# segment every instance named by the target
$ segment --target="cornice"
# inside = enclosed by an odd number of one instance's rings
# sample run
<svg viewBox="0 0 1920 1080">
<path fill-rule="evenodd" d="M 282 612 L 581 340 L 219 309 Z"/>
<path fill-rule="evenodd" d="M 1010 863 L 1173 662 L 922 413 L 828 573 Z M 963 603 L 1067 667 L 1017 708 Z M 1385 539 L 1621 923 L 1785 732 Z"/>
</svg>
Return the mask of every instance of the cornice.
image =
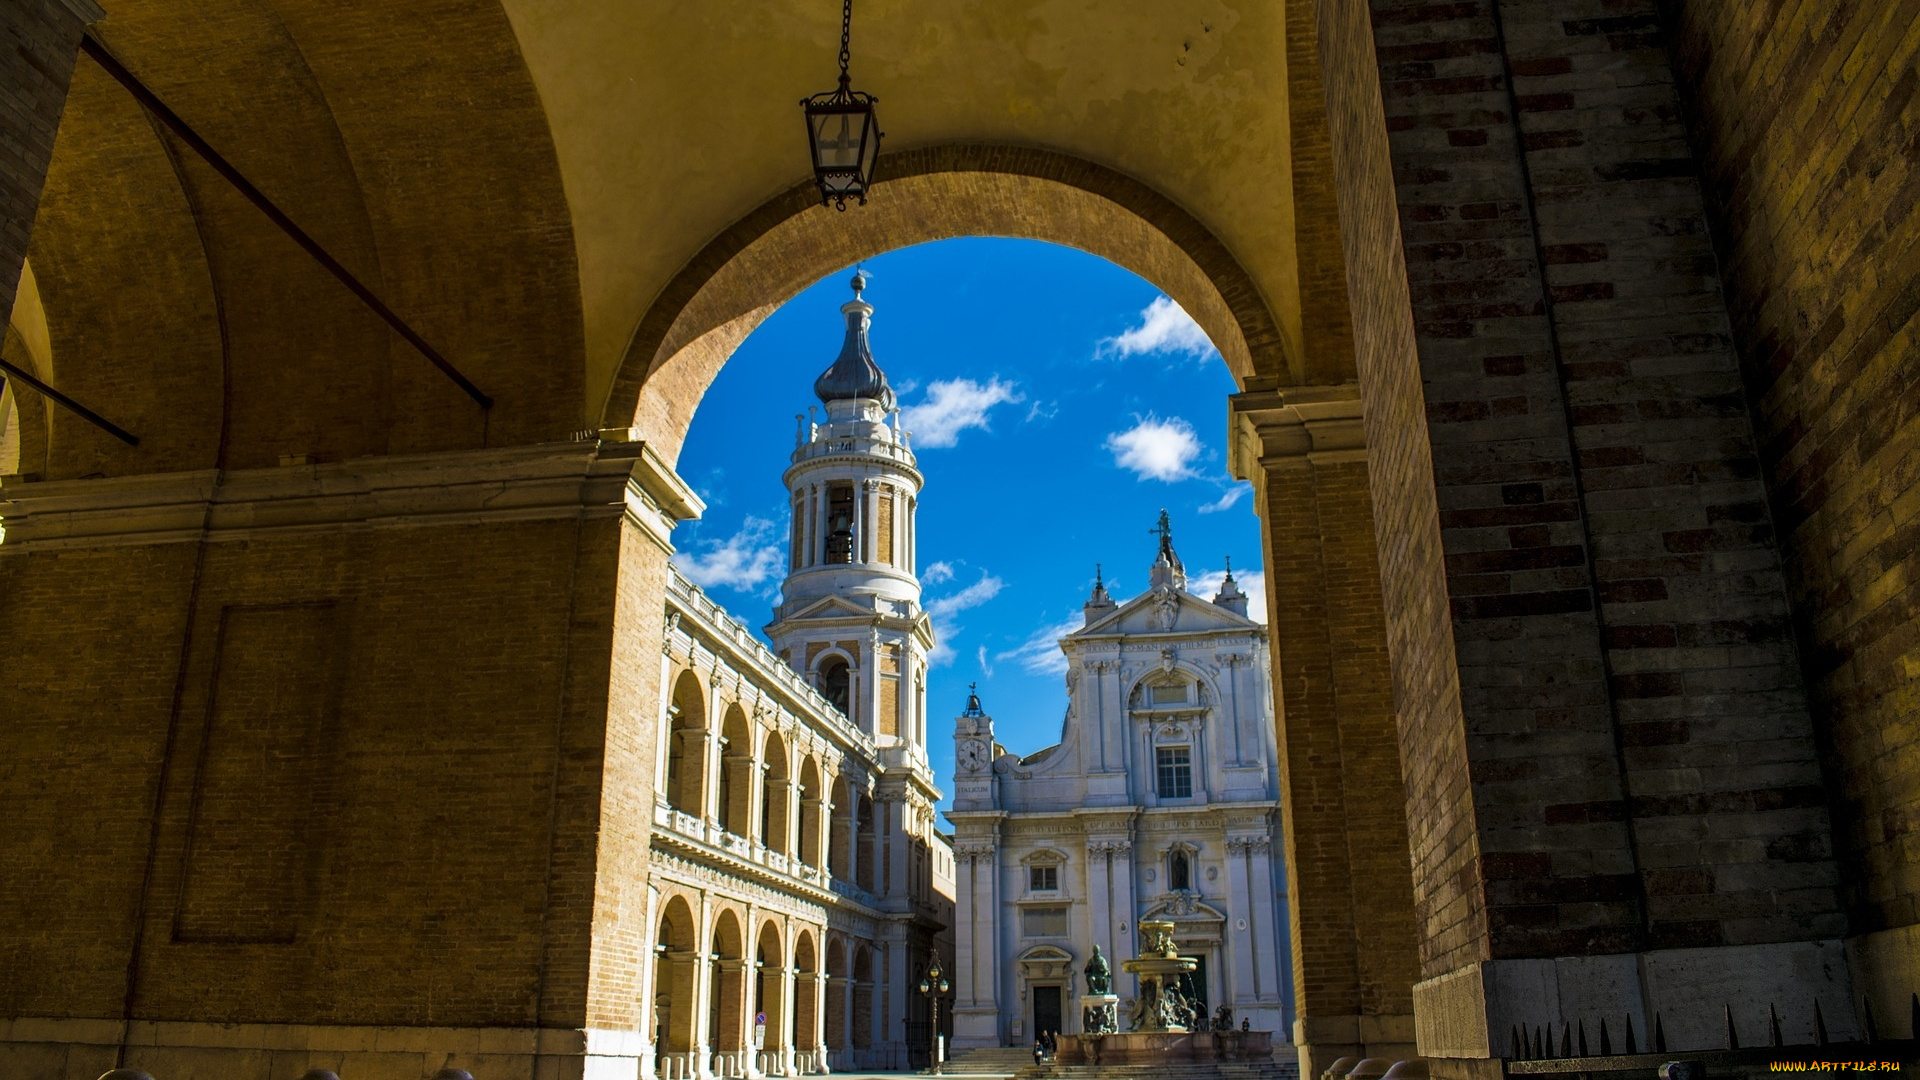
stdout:
<svg viewBox="0 0 1920 1080">
<path fill-rule="evenodd" d="M 390 455 L 269 469 L 207 470 L 63 481 L 7 481 L 0 489 L 0 518 L 6 530 L 0 556 L 50 550 L 194 542 L 231 542 L 279 534 L 577 518 L 627 517 L 665 548 L 674 523 L 699 515 L 705 505 L 645 443 L 602 440 L 412 455 Z"/>
</svg>

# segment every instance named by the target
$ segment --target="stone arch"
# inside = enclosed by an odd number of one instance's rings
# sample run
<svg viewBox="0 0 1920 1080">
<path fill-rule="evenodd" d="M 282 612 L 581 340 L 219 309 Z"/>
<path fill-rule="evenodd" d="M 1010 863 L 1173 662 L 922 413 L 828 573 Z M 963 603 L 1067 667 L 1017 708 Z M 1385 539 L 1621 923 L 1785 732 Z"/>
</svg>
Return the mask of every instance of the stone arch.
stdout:
<svg viewBox="0 0 1920 1080">
<path fill-rule="evenodd" d="M 828 868 L 832 878 L 850 881 L 856 840 L 854 820 L 856 794 L 849 775 L 841 774 L 834 779 L 832 789 L 828 862 Z"/>
<path fill-rule="evenodd" d="M 117 6 L 92 32 L 127 66 L 495 400 L 485 413 L 226 185 L 159 130 L 127 92 L 89 59 L 77 63 L 30 245 L 62 370 L 55 384 L 142 438 L 130 448 L 80 421 L 56 421 L 49 447 L 51 478 L 275 465 L 280 454 L 309 454 L 320 460 L 539 441 L 579 426 L 585 339 L 571 218 L 546 115 L 504 7 L 490 0 L 437 0 L 397 16 L 396 9 L 343 12 L 319 3 L 233 0 L 220 6 L 218 35 L 207 34 L 207 13 L 167 2 Z M 127 385 L 129 357 L 162 377 Z M 439 44 L 423 53 L 416 35 L 429 26 Z"/>
<path fill-rule="evenodd" d="M 707 709 L 705 692 L 698 672 L 687 668 L 674 680 L 671 698 L 666 769 L 663 787 L 669 804 L 676 810 L 697 816 L 703 815 L 706 787 Z"/>
<path fill-rule="evenodd" d="M 798 858 L 808 866 L 825 867 L 826 859 L 823 843 L 828 830 L 827 815 L 830 811 L 821 782 L 821 773 L 815 757 L 809 753 L 802 761 L 799 772 L 800 817 Z"/>
<path fill-rule="evenodd" d="M 870 946 L 863 942 L 855 944 L 851 971 L 852 1001 L 850 1012 L 851 1044 L 854 1049 L 865 1049 L 872 1044 L 875 988 L 874 981 L 874 963 Z"/>
<path fill-rule="evenodd" d="M 820 694 L 852 722 L 858 725 L 857 712 L 859 666 L 851 656 L 837 647 L 828 647 L 815 657 L 811 669 L 813 684 Z"/>
<path fill-rule="evenodd" d="M 883 155 L 872 200 L 857 220 L 822 208 L 812 183 L 796 185 L 743 216 L 690 261 L 643 314 L 614 381 L 602 420 L 603 427 L 638 427 L 673 461 L 700 395 L 735 347 L 776 307 L 821 277 L 883 251 L 935 240 L 974 235 L 1020 237 L 1057 243 L 1098 255 L 1141 275 L 1171 296 L 1206 330 L 1239 382 L 1257 375 L 1290 382 L 1302 366 L 1286 353 L 1279 324 L 1251 279 L 1222 242 L 1172 200 L 1139 181 L 1092 162 L 1040 148 L 968 144 L 924 147 Z"/>
<path fill-rule="evenodd" d="M 787 1000 L 789 989 L 786 977 L 788 966 L 782 929 L 778 919 L 768 918 L 762 922 L 755 943 L 754 964 L 757 975 L 754 996 L 754 1012 L 765 1015 L 767 1029 L 764 1049 L 771 1050 L 786 1044 L 789 1037 L 787 1026 L 790 1007 Z"/>
<path fill-rule="evenodd" d="M 788 744 L 779 731 L 769 731 L 766 737 L 762 766 L 762 797 L 759 833 L 762 842 L 769 850 L 784 855 L 793 855 L 791 798 L 792 794 Z"/>
<path fill-rule="evenodd" d="M 721 827 L 734 835 L 744 836 L 749 834 L 754 795 L 753 734 L 744 711 L 736 701 L 727 705 L 721 725 L 721 764 L 716 806 Z"/>
<path fill-rule="evenodd" d="M 673 894 L 664 905 L 655 936 L 653 1031 L 656 1051 L 660 1053 L 685 1053 L 692 1050 L 696 1027 L 694 1007 L 698 962 L 698 926 L 686 897 Z"/>
<path fill-rule="evenodd" d="M 820 1048 L 818 996 L 818 982 L 821 977 L 814 935 L 810 929 L 800 928 L 795 933 L 793 955 L 796 991 L 791 1015 L 794 1044 L 798 1050 L 812 1051 Z"/>
<path fill-rule="evenodd" d="M 825 953 L 825 972 L 827 979 L 825 1016 L 826 1043 L 829 1050 L 843 1052 L 850 1048 L 849 1014 L 851 967 L 847 946 L 843 935 L 830 933 Z"/>
<path fill-rule="evenodd" d="M 746 1017 L 742 1014 L 747 963 L 741 916 L 730 905 L 721 908 L 716 916 L 708 960 L 711 965 L 709 1013 L 709 1042 L 713 1049 L 720 1051 L 736 1051 L 746 1047 Z"/>
<path fill-rule="evenodd" d="M 877 855 L 873 799 L 864 792 L 858 795 L 854 819 L 855 834 L 854 841 L 856 853 L 855 883 L 861 888 L 872 892 L 876 876 L 874 863 Z"/>
</svg>

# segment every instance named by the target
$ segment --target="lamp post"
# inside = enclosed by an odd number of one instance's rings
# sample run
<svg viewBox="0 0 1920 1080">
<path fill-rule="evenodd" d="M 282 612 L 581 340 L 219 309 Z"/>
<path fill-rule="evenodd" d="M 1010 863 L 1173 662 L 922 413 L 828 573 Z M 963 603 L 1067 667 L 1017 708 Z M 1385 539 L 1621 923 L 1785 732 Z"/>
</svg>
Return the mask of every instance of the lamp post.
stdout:
<svg viewBox="0 0 1920 1080">
<path fill-rule="evenodd" d="M 883 135 L 878 126 L 874 96 L 851 88 L 849 72 L 851 0 L 843 0 L 843 20 L 839 60 L 840 72 L 837 89 L 801 99 L 805 114 L 813 169 L 824 205 L 830 203 L 843 212 L 850 197 L 864 205 Z"/>
<path fill-rule="evenodd" d="M 940 998 L 950 991 L 950 985 L 944 974 L 937 954 L 935 954 L 925 975 L 919 982 L 918 989 L 930 1001 L 932 1022 L 931 1027 L 930 1069 L 937 1073 L 943 1064 L 941 1051 L 942 1047 L 939 1024 L 939 1012 Z"/>
</svg>

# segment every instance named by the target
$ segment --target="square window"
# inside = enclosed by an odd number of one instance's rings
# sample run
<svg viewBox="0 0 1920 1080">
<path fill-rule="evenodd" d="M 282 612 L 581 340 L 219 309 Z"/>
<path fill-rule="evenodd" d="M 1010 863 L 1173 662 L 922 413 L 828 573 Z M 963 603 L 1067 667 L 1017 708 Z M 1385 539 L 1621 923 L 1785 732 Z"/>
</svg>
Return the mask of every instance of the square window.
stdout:
<svg viewBox="0 0 1920 1080">
<path fill-rule="evenodd" d="M 1190 748 L 1185 746 L 1156 748 L 1156 792 L 1160 798 L 1191 798 L 1193 793 Z"/>
<path fill-rule="evenodd" d="M 1030 870 L 1030 891 L 1058 891 L 1058 868 L 1054 866 L 1032 866 Z"/>
</svg>

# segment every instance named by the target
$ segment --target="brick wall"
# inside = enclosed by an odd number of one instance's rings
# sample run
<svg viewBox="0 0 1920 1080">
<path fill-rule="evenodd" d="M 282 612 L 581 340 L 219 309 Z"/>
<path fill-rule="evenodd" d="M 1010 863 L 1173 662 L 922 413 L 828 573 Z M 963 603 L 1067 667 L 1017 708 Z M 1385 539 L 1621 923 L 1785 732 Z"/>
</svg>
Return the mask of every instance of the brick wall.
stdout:
<svg viewBox="0 0 1920 1080">
<path fill-rule="evenodd" d="M 0 687 L 0 801 L 17 808 L 8 829 L 35 842 L 0 844 L 0 1015 L 171 1019 L 342 1024 L 631 1027 L 646 903 L 623 893 L 643 878 L 650 825 L 663 553 L 614 518 L 344 532 L 212 544 L 129 547 L 0 558 L 0 639 L 12 659 Z"/>
<path fill-rule="evenodd" d="M 1479 959 L 1609 953 L 1670 946 L 1790 940 L 1841 934 L 1812 728 L 1787 627 L 1786 599 L 1697 185 L 1657 14 L 1650 4 L 1582 2 L 1383 2 L 1373 4 L 1371 27 L 1421 384 L 1415 402 L 1396 314 L 1383 305 L 1357 321 L 1401 702 L 1422 702 L 1450 643 L 1458 664 L 1467 760 L 1461 763 L 1446 718 L 1402 714 L 1416 863 L 1427 976 Z M 1350 164 L 1371 160 L 1372 186 L 1355 171 L 1343 203 L 1352 295 L 1380 293 L 1395 268 L 1379 221 L 1379 136 L 1368 132 L 1366 72 L 1323 48 L 1328 68 L 1347 62 L 1332 114 Z M 1452 633 L 1413 599 L 1434 567 L 1417 487 L 1420 433 L 1429 444 Z M 1470 765 L 1473 808 L 1446 805 Z"/>
<path fill-rule="evenodd" d="M 0 310 L 11 310 L 72 73 L 83 26 L 73 7 L 58 0 L 26 0 L 0 8 L 0 101 L 0 232 Z"/>
<path fill-rule="evenodd" d="M 1920 71 L 1920 4 L 1823 5 L 1771 1 L 1745 4 L 1673 3 L 1673 53 L 1687 84 L 1690 128 L 1706 181 L 1730 309 L 1785 557 L 1808 682 L 1824 720 L 1846 906 L 1856 934 L 1920 924 L 1920 725 L 1916 721 L 1916 659 L 1920 657 L 1920 523 L 1916 523 L 1915 461 L 1920 459 L 1920 349 L 1912 316 L 1920 306 Z"/>
</svg>

